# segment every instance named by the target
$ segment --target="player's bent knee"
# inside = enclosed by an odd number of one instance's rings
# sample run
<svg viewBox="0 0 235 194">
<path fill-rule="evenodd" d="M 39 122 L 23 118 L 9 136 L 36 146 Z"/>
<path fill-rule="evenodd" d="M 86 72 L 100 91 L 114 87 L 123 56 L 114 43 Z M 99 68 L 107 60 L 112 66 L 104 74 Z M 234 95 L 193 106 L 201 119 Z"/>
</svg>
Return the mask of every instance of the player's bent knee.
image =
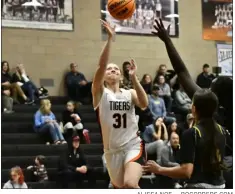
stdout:
<svg viewBox="0 0 235 194">
<path fill-rule="evenodd" d="M 134 189 L 139 188 L 138 183 L 132 180 L 126 180 L 124 183 L 124 188 L 127 189 Z"/>
</svg>

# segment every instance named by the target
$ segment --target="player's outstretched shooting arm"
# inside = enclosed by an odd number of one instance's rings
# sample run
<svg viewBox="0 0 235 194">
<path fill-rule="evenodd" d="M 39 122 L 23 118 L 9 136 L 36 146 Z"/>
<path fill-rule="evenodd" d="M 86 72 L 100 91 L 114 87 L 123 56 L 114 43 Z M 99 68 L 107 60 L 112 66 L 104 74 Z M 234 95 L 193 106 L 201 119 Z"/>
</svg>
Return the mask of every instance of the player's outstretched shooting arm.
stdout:
<svg viewBox="0 0 235 194">
<path fill-rule="evenodd" d="M 132 58 L 131 63 L 131 65 L 129 70 L 129 74 L 131 78 L 134 88 L 134 90 L 131 90 L 132 95 L 132 99 L 136 106 L 137 106 L 142 109 L 145 109 L 148 105 L 148 99 L 147 95 L 145 91 L 141 85 L 136 75 L 137 67 L 135 62 Z"/>
<path fill-rule="evenodd" d="M 115 33 L 115 28 L 116 27 L 112 28 L 109 23 L 102 20 L 101 21 L 102 25 L 106 30 L 108 34 L 108 39 L 101 53 L 99 61 L 99 64 L 94 76 L 92 87 L 93 101 L 93 105 L 95 108 L 98 104 L 102 96 L 104 87 L 104 77 L 106 69 L 109 59 L 110 51 L 112 40 L 112 38 Z"/>
</svg>

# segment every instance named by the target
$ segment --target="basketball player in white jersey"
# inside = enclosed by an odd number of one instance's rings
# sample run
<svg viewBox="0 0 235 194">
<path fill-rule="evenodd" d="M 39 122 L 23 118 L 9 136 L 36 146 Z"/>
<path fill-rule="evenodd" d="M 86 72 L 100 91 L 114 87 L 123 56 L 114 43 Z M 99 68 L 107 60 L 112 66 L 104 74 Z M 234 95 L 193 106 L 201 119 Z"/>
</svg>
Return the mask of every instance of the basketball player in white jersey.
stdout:
<svg viewBox="0 0 235 194">
<path fill-rule="evenodd" d="M 137 10 L 137 14 L 136 17 L 137 15 L 136 21 L 136 25 L 137 29 L 143 29 L 143 25 L 144 21 L 143 12 L 142 5 L 140 4 Z"/>
<path fill-rule="evenodd" d="M 218 6 L 216 4 L 215 9 L 215 15 L 216 17 L 219 13 Z"/>
<path fill-rule="evenodd" d="M 162 5 L 160 1 L 161 0 L 157 0 L 155 9 L 156 13 L 156 16 L 158 20 L 160 18 L 161 20 L 162 16 Z"/>
<path fill-rule="evenodd" d="M 143 15 L 144 19 L 145 19 L 147 15 L 148 9 L 147 5 L 145 5 L 143 11 Z"/>
<path fill-rule="evenodd" d="M 145 150 L 140 138 L 137 135 L 138 129 L 138 125 L 135 113 L 135 105 L 145 109 L 148 105 L 148 99 L 144 90 L 138 80 L 136 74 L 136 66 L 134 61 L 132 59 L 129 73 L 135 89 L 127 90 L 119 88 L 119 82 L 121 78 L 121 72 L 119 68 L 116 64 L 108 64 L 112 39 L 112 38 L 115 33 L 115 28 L 112 28 L 106 21 L 101 21 L 108 34 L 108 39 L 102 52 L 99 61 L 99 65 L 94 77 L 92 86 L 93 102 L 94 109 L 97 111 L 102 133 L 105 159 L 106 159 L 107 167 L 111 181 L 115 188 L 139 188 L 138 184 L 142 174 L 142 166 L 145 162 Z"/>
<path fill-rule="evenodd" d="M 154 12 L 151 6 L 147 12 L 145 20 L 146 24 L 145 22 L 146 26 L 145 27 L 149 29 L 151 29 L 154 23 L 153 24 L 154 18 Z"/>
<path fill-rule="evenodd" d="M 128 24 L 129 22 L 129 26 L 127 27 L 134 28 L 135 28 L 136 18 L 136 10 L 135 10 L 131 18 L 130 17 Z"/>
</svg>

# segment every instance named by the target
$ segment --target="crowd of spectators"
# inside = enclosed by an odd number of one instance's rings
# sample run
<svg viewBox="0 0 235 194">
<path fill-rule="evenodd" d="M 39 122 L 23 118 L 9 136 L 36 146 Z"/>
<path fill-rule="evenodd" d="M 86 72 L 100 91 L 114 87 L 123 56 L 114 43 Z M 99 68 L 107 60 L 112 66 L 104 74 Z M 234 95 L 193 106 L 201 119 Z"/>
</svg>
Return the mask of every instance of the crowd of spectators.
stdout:
<svg viewBox="0 0 235 194">
<path fill-rule="evenodd" d="M 92 100 L 91 93 L 91 81 L 87 81 L 83 73 L 79 72 L 77 64 L 73 63 L 70 64 L 70 70 L 65 77 L 65 85 L 69 99 L 62 114 L 61 121 L 58 120 L 52 111 L 52 105 L 49 99 L 42 99 L 48 97 L 48 91 L 43 87 L 37 88 L 22 64 L 18 64 L 15 70 L 11 73 L 8 61 L 2 61 L 2 75 L 1 79 L 2 87 L 2 112 L 7 113 L 13 113 L 13 103 L 18 104 L 23 103 L 29 105 L 34 105 L 37 100 L 41 98 L 40 107 L 34 116 L 34 131 L 41 135 L 46 135 L 54 145 L 63 144 L 67 144 L 69 149 L 68 153 L 61 160 L 58 169 L 58 185 L 64 188 L 68 188 L 70 182 L 78 183 L 79 188 L 81 180 L 88 179 L 92 184 L 94 181 L 91 176 L 92 168 L 88 166 L 84 155 L 80 147 L 80 143 L 90 143 L 88 134 L 88 130 L 84 128 L 82 116 L 79 112 L 78 105 L 85 104 L 91 104 Z M 145 142 L 146 151 L 149 157 L 153 159 L 159 164 L 166 167 L 171 167 L 179 165 L 180 138 L 184 130 L 192 127 L 194 123 L 194 119 L 191 113 L 191 100 L 184 91 L 183 87 L 179 84 L 175 73 L 171 70 L 167 70 L 167 66 L 162 63 L 159 67 L 153 80 L 149 74 L 144 74 L 140 82 L 147 94 L 149 99 L 149 107 L 145 110 L 141 110 L 135 109 L 139 119 L 140 135 Z M 46 157 L 41 155 L 35 157 L 35 164 L 27 168 L 29 174 L 38 181 L 43 182 L 48 180 L 47 170 L 44 162 Z M 5 184 L 3 188 L 27 188 L 22 171 L 18 166 L 11 169 L 11 179 Z M 206 63 L 203 67 L 203 72 L 197 77 L 197 83 L 203 88 L 209 88 L 214 76 L 209 73 L 209 67 Z M 120 86 L 126 89 L 132 89 L 133 85 L 128 73 L 129 62 L 123 62 L 123 78 Z M 183 183 L 179 180 L 174 180 L 166 177 L 162 179 L 167 188 L 181 188 Z M 113 188 L 111 182 L 108 188 Z M 105 170 L 105 161 L 103 157 L 104 168 Z"/>
<path fill-rule="evenodd" d="M 47 98 L 48 96 L 48 91 L 43 87 L 37 87 L 31 79 L 26 72 L 26 71 L 23 64 L 18 64 L 15 69 L 11 70 L 8 62 L 6 61 L 2 61 L 1 66 L 1 84 L 2 106 L 2 112 L 7 113 L 13 113 L 13 104 L 20 104 L 22 103 L 30 105 L 35 105 L 36 100 L 39 99 Z"/>
</svg>

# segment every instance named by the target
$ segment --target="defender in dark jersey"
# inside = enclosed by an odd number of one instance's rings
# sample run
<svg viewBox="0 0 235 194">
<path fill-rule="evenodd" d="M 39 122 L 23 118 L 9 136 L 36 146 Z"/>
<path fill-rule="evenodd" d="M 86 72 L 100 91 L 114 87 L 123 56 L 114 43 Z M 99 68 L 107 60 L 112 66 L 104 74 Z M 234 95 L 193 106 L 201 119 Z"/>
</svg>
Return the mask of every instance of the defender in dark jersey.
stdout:
<svg viewBox="0 0 235 194">
<path fill-rule="evenodd" d="M 218 105 L 218 99 L 214 93 L 207 89 L 201 89 L 196 91 L 193 97 L 192 113 L 194 116 L 196 123 L 196 125 L 189 129 L 184 132 L 182 137 L 181 144 L 181 152 L 180 156 L 181 161 L 181 165 L 176 167 L 168 168 L 159 166 L 155 161 L 148 161 L 145 167 L 143 167 L 145 171 L 149 171 L 154 173 L 173 178 L 182 178 L 187 179 L 186 188 L 195 188 L 199 189 L 208 188 L 214 189 L 221 188 L 225 188 L 225 182 L 223 176 L 223 171 L 225 168 L 223 164 L 223 159 L 225 147 L 226 142 L 224 132 L 221 126 L 217 124 L 213 117 L 213 116 L 217 109 Z"/>
</svg>

